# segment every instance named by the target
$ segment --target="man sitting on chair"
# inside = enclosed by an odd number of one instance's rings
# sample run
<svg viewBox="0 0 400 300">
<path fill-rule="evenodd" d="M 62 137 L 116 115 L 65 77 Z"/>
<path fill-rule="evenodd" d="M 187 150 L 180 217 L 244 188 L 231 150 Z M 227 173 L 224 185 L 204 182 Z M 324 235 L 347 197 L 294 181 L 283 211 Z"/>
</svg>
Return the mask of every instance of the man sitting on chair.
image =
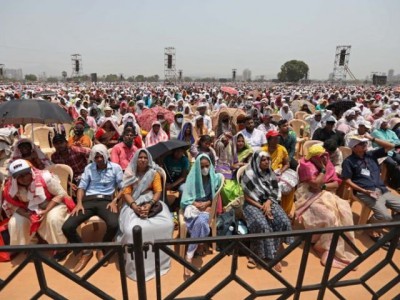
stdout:
<svg viewBox="0 0 400 300">
<path fill-rule="evenodd" d="M 91 149 L 89 161 L 93 161 L 85 169 L 79 184 L 77 194 L 77 205 L 66 222 L 63 224 L 62 230 L 70 243 L 81 243 L 82 239 L 77 232 L 77 227 L 93 216 L 98 216 L 105 221 L 107 227 L 106 232 L 103 238 L 103 242 L 111 242 L 119 229 L 116 199 L 112 199 L 117 187 L 121 189 L 123 174 L 121 167 L 117 164 L 110 162 L 107 148 L 102 144 L 97 144 Z M 91 250 L 83 250 L 80 259 L 75 267 L 73 271 L 76 273 L 80 272 L 87 264 L 94 254 Z M 96 255 L 99 261 L 104 257 L 103 251 L 97 251 Z"/>
<path fill-rule="evenodd" d="M 70 184 L 73 191 L 77 191 L 77 185 L 84 170 L 87 164 L 88 156 L 89 158 L 90 149 L 82 147 L 73 146 L 69 146 L 66 139 L 64 135 L 60 134 L 56 134 L 53 139 L 53 145 L 56 150 L 52 155 L 50 160 L 55 164 L 64 164 L 70 166 L 73 171 L 73 175 L 72 182 L 68 184 Z"/>
<path fill-rule="evenodd" d="M 400 196 L 389 191 L 380 177 L 380 169 L 377 159 L 387 156 L 386 151 L 392 149 L 394 145 L 385 141 L 371 137 L 369 134 L 364 137 L 354 136 L 349 140 L 349 146 L 352 150 L 352 154 L 344 160 L 342 167 L 342 177 L 348 185 L 352 188 L 354 193 L 365 205 L 371 209 L 374 213 L 370 219 L 370 223 L 387 222 L 394 220 L 400 220 Z M 368 139 L 382 147 L 371 151 L 367 151 L 367 145 Z M 369 234 L 374 241 L 378 240 L 381 237 L 375 232 Z M 395 214 L 392 216 L 387 210 L 389 207 Z"/>
</svg>

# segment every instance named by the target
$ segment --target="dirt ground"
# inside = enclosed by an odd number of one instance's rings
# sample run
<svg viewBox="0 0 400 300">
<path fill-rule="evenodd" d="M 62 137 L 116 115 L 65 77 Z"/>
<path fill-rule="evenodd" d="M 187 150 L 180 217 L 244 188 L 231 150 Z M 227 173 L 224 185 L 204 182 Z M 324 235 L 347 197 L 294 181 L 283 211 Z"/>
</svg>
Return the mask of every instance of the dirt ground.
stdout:
<svg viewBox="0 0 400 300">
<path fill-rule="evenodd" d="M 5 289 L 0 292 L 0 299 L 30 299 L 39 289 L 35 269 L 33 263 L 29 263 L 25 268 Z M 203 295 L 229 274 L 231 265 L 231 257 L 227 257 L 213 266 L 206 274 L 178 297 L 191 297 Z M 96 297 L 50 268 L 46 266 L 44 268 L 49 288 L 50 287 L 68 299 L 98 299 Z M 244 257 L 239 257 L 237 274 L 255 289 L 263 289 L 283 287 L 280 283 L 267 272 L 261 269 L 248 269 L 246 265 L 248 260 Z M 114 259 L 107 267 L 103 267 L 88 280 L 116 299 L 122 298 L 117 264 Z M 172 259 L 171 270 L 161 278 L 162 290 L 162 296 L 165 297 L 183 282 L 183 267 Z M 284 260 L 282 276 L 290 283 L 295 286 L 303 248 L 299 247 Z M 304 284 L 320 283 L 324 269 L 315 253 L 310 252 L 305 275 Z M 388 253 L 382 249 L 362 263 L 357 270 L 346 276 L 345 279 L 353 279 L 360 278 L 381 260 Z M 243 299 L 248 296 L 248 292 L 235 282 L 231 282 L 228 286 L 221 290 L 213 299 Z M 367 282 L 376 291 L 398 275 L 392 267 L 387 266 L 375 275 Z M 371 299 L 371 295 L 362 285 L 338 289 L 346 299 Z M 21 253 L 11 263 L 0 263 L 0 278 L 3 279 L 18 266 L 24 257 Z M 95 235 L 91 234 L 93 229 L 92 225 L 88 225 L 82 230 L 86 241 L 98 240 L 103 231 L 102 225 Z M 356 235 L 358 248 L 363 251 L 374 243 L 364 234 L 360 233 Z M 148 299 L 156 299 L 155 278 L 146 283 Z M 128 279 L 129 299 L 137 299 L 137 289 L 136 282 Z M 381 299 L 392 299 L 400 294 L 400 282 L 392 289 Z M 77 259 L 72 254 L 61 264 L 72 270 Z M 195 265 L 200 266 L 209 261 L 215 255 L 209 254 L 204 257 L 194 259 Z M 316 299 L 317 291 L 302 293 L 301 299 Z M 400 251 L 396 250 L 394 262 L 400 268 Z M 328 289 L 324 299 L 338 299 Z M 93 265 L 96 261 L 95 255 L 90 262 L 89 266 Z M 277 296 L 260 298 L 262 299 L 276 299 Z M 331 276 L 337 273 L 338 269 L 333 269 Z M 353 210 L 357 211 L 359 208 L 353 206 Z"/>
</svg>

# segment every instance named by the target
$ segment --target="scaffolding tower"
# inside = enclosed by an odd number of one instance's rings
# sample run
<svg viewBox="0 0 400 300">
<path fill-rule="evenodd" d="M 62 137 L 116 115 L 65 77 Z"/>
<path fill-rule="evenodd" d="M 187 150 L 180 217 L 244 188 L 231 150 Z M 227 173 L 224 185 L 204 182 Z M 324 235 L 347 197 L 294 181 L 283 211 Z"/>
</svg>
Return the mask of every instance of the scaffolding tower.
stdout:
<svg viewBox="0 0 400 300">
<path fill-rule="evenodd" d="M 71 77 L 77 77 L 81 76 L 82 72 L 82 56 L 79 54 L 72 54 L 71 56 L 71 60 L 72 68 Z"/>
<path fill-rule="evenodd" d="M 344 45 L 342 46 L 337 46 L 336 49 L 334 64 L 333 75 L 333 80 L 336 81 L 345 81 L 346 79 L 346 75 L 350 75 L 351 79 L 356 80 L 355 76 L 353 74 L 350 70 L 348 65 L 350 56 L 351 45 Z"/>
<path fill-rule="evenodd" d="M 176 52 L 174 47 L 165 47 L 164 52 L 164 75 L 165 81 L 172 82 L 176 82 L 177 78 L 176 67 Z"/>
</svg>

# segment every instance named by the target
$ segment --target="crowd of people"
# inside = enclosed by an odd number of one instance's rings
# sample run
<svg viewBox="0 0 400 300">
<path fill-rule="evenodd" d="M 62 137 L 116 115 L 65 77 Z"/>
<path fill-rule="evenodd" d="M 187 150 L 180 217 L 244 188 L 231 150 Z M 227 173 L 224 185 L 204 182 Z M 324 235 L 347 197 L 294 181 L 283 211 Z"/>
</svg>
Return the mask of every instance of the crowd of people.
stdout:
<svg viewBox="0 0 400 300">
<path fill-rule="evenodd" d="M 210 234 L 209 219 L 215 217 L 213 201 L 220 201 L 219 215 L 234 205 L 238 215 L 251 233 L 261 233 L 291 231 L 295 219 L 309 229 L 354 225 L 350 202 L 337 192 L 343 184 L 349 186 L 361 202 L 373 211 L 370 222 L 380 222 L 400 219 L 400 196 L 394 191 L 400 188 L 400 154 L 400 90 L 393 87 L 312 85 L 257 85 L 232 83 L 230 90 L 210 84 L 160 85 L 100 84 L 14 85 L 0 86 L 0 102 L 39 99 L 56 103 L 72 117 L 73 124 L 45 124 L 54 129 L 51 134 L 52 153 L 45 154 L 20 124 L 7 125 L 0 129 L 0 167 L 6 168 L 2 200 L 2 215 L 9 218 L 10 245 L 29 245 L 36 233 L 49 244 L 82 243 L 78 228 L 93 216 L 98 216 L 107 224 L 103 242 L 132 243 L 132 226 L 139 225 L 143 227 L 143 241 L 172 237 L 181 211 L 190 237 L 205 237 Z M 265 261 L 273 260 L 284 245 L 292 243 L 292 239 L 269 239 L 251 242 L 250 248 Z M 74 170 L 67 192 L 48 168 L 53 164 L 66 164 Z M 314 249 L 324 265 L 330 248 L 331 234 L 313 236 Z M 181 140 L 185 145 L 154 159 L 148 148 L 170 140 Z M 348 251 L 341 239 L 337 247 L 333 267 L 343 268 L 354 259 L 354 254 Z M 78 259 L 74 272 L 81 272 L 93 256 L 93 250 L 74 252 Z M 184 258 L 190 262 L 198 255 L 203 255 L 208 251 L 205 245 L 189 244 Z M 147 280 L 155 277 L 154 256 L 148 251 L 145 263 Z M 129 277 L 136 280 L 135 265 L 130 256 L 126 255 L 126 270 Z M 170 269 L 170 260 L 165 253 L 160 256 L 162 275 Z M 61 261 L 69 255 L 68 251 L 54 252 L 54 259 Z M 382 232 L 369 232 L 374 242 L 382 237 Z M 104 252 L 96 251 L 96 257 L 107 265 Z M 249 257 L 247 267 L 256 268 L 256 262 Z M 382 165 L 388 169 L 386 178 L 381 178 Z M 305 140 L 315 140 L 315 144 L 306 149 Z M 279 263 L 273 268 L 280 273 L 283 267 Z M 351 151 L 344 159 L 342 147 Z M 354 242 L 354 233 L 349 233 L 348 238 Z M 185 275 L 190 276 L 190 271 L 185 269 Z"/>
</svg>

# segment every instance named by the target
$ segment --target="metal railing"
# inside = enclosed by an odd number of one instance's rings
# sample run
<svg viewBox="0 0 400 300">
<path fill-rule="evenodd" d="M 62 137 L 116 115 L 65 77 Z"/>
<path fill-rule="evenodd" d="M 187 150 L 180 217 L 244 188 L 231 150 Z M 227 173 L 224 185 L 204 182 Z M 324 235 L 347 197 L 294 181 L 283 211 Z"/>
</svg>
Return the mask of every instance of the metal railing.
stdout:
<svg viewBox="0 0 400 300">
<path fill-rule="evenodd" d="M 318 291 L 318 299 L 324 299 L 327 289 L 339 299 L 346 299 L 337 289 L 341 287 L 362 285 L 371 295 L 373 299 L 378 299 L 394 288 L 400 283 L 400 269 L 393 260 L 400 235 L 400 222 L 387 223 L 308 230 L 299 230 L 288 232 L 279 232 L 264 234 L 253 234 L 224 237 L 155 240 L 152 244 L 152 250 L 155 254 L 157 299 L 163 299 L 160 270 L 160 251 L 164 252 L 183 266 L 191 270 L 194 274 L 168 294 L 164 299 L 185 299 L 177 297 L 204 275 L 226 256 L 232 255 L 230 273 L 212 288 L 201 295 L 194 295 L 189 299 L 210 299 L 225 287 L 233 281 L 240 285 L 250 293 L 246 299 L 252 299 L 263 296 L 275 296 L 279 299 L 287 299 L 291 297 L 298 300 L 302 292 Z M 315 284 L 305 284 L 304 279 L 309 255 L 312 245 L 312 236 L 318 234 L 332 234 L 332 240 L 325 267 L 320 282 Z M 258 291 L 237 274 L 239 251 L 249 257 L 253 258 L 255 262 L 282 284 L 285 288 L 268 288 Z M 173 245 L 209 243 L 228 242 L 227 246 L 199 269 L 170 249 Z M 245 243 L 266 238 L 283 238 L 293 236 L 295 241 L 276 256 L 273 260 L 266 262 L 249 248 Z M 303 248 L 296 283 L 292 284 L 279 273 L 275 271 L 273 267 L 280 262 L 302 244 Z M 363 253 L 345 234 L 351 231 L 372 230 L 385 229 L 389 231 L 384 236 Z M 341 237 L 358 257 L 335 275 L 330 277 L 336 248 Z M 344 279 L 344 277 L 376 252 L 389 241 L 390 245 L 384 258 L 359 278 L 355 279 Z M 390 266 L 394 270 L 396 275 L 392 279 L 388 278 L 387 283 L 377 291 L 373 290 L 367 281 L 386 266 Z M 139 299 L 147 299 L 145 285 L 138 285 Z M 134 242 L 135 252 L 143 251 L 142 244 Z M 134 228 L 134 239 L 141 235 L 141 230 Z M 138 276 L 144 276 L 139 269 L 141 266 L 137 264 Z M 137 257 L 136 263 L 143 258 Z"/>
<path fill-rule="evenodd" d="M 118 243 L 80 243 L 82 244 L 48 245 L 10 246 L 4 246 L 0 247 L 1 252 L 5 251 L 12 253 L 24 252 L 28 254 L 17 267 L 4 279 L 0 279 L 0 293 L 30 262 L 33 261 L 39 285 L 39 291 L 30 299 L 38 299 L 42 296 L 45 295 L 53 299 L 67 299 L 48 285 L 46 276 L 43 265 L 46 265 L 101 299 L 115 299 L 100 288 L 87 281 L 88 279 L 100 269 L 104 263 L 115 255 L 117 256 L 117 262 L 119 267 L 120 277 L 120 286 L 123 299 L 128 299 L 128 294 L 124 255 L 127 245 L 122 245 Z M 89 269 L 81 276 L 79 276 L 49 256 L 46 252 L 55 250 L 59 251 L 68 250 L 74 251 L 89 250 L 96 250 L 94 249 L 104 250 L 106 253 L 103 258 Z"/>
</svg>

